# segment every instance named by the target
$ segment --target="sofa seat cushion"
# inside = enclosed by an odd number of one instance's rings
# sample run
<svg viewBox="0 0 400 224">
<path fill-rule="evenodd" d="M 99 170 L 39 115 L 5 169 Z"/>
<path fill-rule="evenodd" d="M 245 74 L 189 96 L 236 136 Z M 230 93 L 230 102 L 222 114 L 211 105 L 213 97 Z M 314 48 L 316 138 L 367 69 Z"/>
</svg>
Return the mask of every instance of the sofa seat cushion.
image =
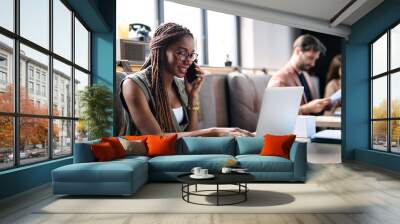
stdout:
<svg viewBox="0 0 400 224">
<path fill-rule="evenodd" d="M 114 161 L 102 162 L 80 163 L 67 165 L 53 170 L 53 181 L 62 182 L 131 182 L 133 176 L 147 176 L 147 163 L 139 159 L 123 159 Z"/>
<path fill-rule="evenodd" d="M 232 137 L 183 137 L 180 142 L 180 147 L 178 146 L 177 154 L 190 155 L 200 155 L 216 154 L 235 155 L 235 139 Z"/>
<path fill-rule="evenodd" d="M 149 168 L 150 172 L 156 172 L 160 171 L 165 172 L 190 172 L 193 167 L 200 167 L 205 168 L 210 170 L 208 171 L 214 172 L 218 171 L 226 164 L 228 160 L 235 159 L 232 155 L 212 154 L 204 155 L 183 155 L 165 156 L 161 156 L 155 157 L 149 160 Z"/>
<path fill-rule="evenodd" d="M 125 162 L 129 162 L 128 163 L 132 161 L 138 160 L 139 161 L 147 162 L 150 158 L 150 157 L 145 156 L 129 155 L 131 156 L 126 156 L 126 157 L 115 160 L 113 162 L 121 161 Z"/>
<path fill-rule="evenodd" d="M 249 172 L 293 172 L 293 163 L 289 160 L 282 157 L 272 156 L 249 155 L 239 155 L 235 157 L 238 161 L 241 168 L 247 168 Z"/>
</svg>

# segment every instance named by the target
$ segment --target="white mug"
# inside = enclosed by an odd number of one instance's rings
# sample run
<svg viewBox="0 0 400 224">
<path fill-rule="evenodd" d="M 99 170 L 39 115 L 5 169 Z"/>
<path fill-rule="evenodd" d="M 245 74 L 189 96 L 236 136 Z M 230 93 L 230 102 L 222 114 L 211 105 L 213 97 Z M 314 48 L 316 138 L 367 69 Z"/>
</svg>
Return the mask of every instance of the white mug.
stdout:
<svg viewBox="0 0 400 224">
<path fill-rule="evenodd" d="M 231 168 L 227 167 L 222 167 L 222 168 L 221 172 L 224 173 L 229 173 L 233 170 Z"/>
<path fill-rule="evenodd" d="M 200 176 L 207 176 L 208 174 L 208 169 L 201 169 L 200 172 Z"/>
<path fill-rule="evenodd" d="M 195 175 L 199 176 L 200 174 L 201 176 L 200 172 L 202 169 L 202 167 L 196 167 L 192 168 L 191 172 Z"/>
</svg>

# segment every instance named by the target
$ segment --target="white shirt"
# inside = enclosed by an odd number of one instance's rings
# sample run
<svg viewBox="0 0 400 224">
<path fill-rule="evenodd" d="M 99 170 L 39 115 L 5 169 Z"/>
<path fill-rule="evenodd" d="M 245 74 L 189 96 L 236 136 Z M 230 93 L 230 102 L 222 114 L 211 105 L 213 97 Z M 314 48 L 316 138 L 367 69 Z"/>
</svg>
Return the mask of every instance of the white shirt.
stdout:
<svg viewBox="0 0 400 224">
<path fill-rule="evenodd" d="M 183 121 L 184 117 L 183 108 L 181 107 L 177 107 L 179 108 L 172 108 L 173 110 L 173 112 L 178 123 L 179 124 Z"/>
</svg>

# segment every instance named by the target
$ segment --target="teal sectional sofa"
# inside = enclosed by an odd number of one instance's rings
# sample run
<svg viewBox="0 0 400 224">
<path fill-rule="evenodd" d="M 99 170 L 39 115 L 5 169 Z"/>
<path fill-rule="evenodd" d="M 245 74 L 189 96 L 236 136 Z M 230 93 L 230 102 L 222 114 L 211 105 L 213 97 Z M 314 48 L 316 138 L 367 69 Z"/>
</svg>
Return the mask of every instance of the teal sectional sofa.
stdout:
<svg viewBox="0 0 400 224">
<path fill-rule="evenodd" d="M 263 182 L 305 182 L 307 166 L 306 149 L 306 143 L 295 142 L 292 146 L 289 159 L 273 156 L 258 156 L 263 144 L 263 139 L 256 137 L 185 137 L 177 140 L 177 155 L 151 157 L 141 156 L 128 156 L 121 159 L 105 162 L 96 162 L 89 145 L 100 142 L 96 141 L 75 144 L 74 163 L 52 170 L 52 185 L 54 194 L 81 195 L 131 195 L 147 182 L 176 181 L 176 177 L 181 174 L 190 172 L 193 167 L 199 166 L 208 169 L 212 172 L 217 172 L 232 159 L 236 160 L 241 167 L 246 169 L 256 177 L 256 181 Z"/>
</svg>

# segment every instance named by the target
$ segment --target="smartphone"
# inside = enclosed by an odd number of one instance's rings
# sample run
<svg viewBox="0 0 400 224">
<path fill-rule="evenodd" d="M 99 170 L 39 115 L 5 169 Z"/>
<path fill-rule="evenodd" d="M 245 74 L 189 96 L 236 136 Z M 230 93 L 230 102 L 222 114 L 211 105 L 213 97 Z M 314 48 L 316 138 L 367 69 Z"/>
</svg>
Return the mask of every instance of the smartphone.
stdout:
<svg viewBox="0 0 400 224">
<path fill-rule="evenodd" d="M 195 69 L 197 63 L 197 59 L 195 60 L 194 60 L 192 64 L 191 64 L 187 70 L 185 78 L 187 79 L 189 83 L 192 83 L 198 76 L 198 75 Z"/>
</svg>

